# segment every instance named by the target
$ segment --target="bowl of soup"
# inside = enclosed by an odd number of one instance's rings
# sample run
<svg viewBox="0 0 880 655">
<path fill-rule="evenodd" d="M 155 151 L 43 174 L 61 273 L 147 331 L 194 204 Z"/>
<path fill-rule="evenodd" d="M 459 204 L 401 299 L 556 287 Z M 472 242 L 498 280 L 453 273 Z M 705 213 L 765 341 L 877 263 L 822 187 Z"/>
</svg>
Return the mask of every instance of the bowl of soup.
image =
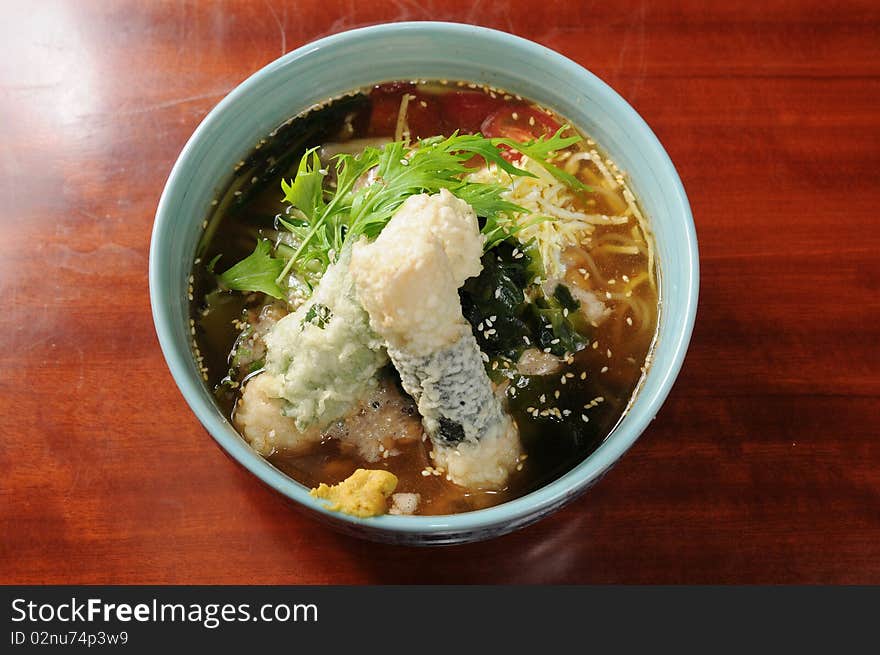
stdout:
<svg viewBox="0 0 880 655">
<path fill-rule="evenodd" d="M 616 463 L 657 414 L 682 365 L 695 317 L 698 288 L 697 242 L 687 198 L 674 166 L 648 126 L 618 94 L 584 68 L 547 48 L 503 32 L 453 23 L 419 22 L 379 25 L 330 36 L 291 52 L 246 79 L 209 113 L 183 149 L 168 179 L 157 210 L 150 252 L 150 288 L 155 326 L 166 361 L 186 401 L 221 448 L 260 480 L 331 526 L 359 536 L 395 543 L 442 544 L 490 538 L 532 523 L 582 494 Z"/>
</svg>

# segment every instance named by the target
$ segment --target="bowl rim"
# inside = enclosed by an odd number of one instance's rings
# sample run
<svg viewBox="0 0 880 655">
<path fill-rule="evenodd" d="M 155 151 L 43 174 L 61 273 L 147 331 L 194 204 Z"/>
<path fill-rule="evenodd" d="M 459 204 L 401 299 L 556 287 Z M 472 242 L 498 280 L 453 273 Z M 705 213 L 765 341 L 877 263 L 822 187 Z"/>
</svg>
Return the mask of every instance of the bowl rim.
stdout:
<svg viewBox="0 0 880 655">
<path fill-rule="evenodd" d="M 277 492 L 328 518 L 372 531 L 417 535 L 438 535 L 516 526 L 557 507 L 578 495 L 608 471 L 642 434 L 667 397 L 682 366 L 694 326 L 699 292 L 699 264 L 696 232 L 687 196 L 675 167 L 656 135 L 633 107 L 601 79 L 576 62 L 538 43 L 495 29 L 454 22 L 412 21 L 378 24 L 344 31 L 309 42 L 264 66 L 234 88 L 202 120 L 178 156 L 166 182 L 156 212 L 151 239 L 149 261 L 149 286 L 153 319 L 160 346 L 171 374 L 187 403 L 214 440 L 232 458 Z M 316 50 L 364 39 L 385 38 L 422 31 L 443 35 L 461 34 L 494 41 L 497 45 L 551 60 L 552 64 L 598 93 L 622 115 L 641 143 L 648 144 L 675 184 L 667 192 L 678 218 L 683 220 L 687 239 L 683 248 L 686 276 L 683 287 L 684 309 L 669 337 L 655 347 L 672 351 L 666 370 L 651 370 L 662 377 L 654 393 L 647 395 L 642 389 L 630 411 L 638 405 L 638 413 L 628 425 L 618 425 L 594 452 L 561 477 L 525 495 L 486 509 L 451 515 L 425 516 L 383 515 L 364 519 L 328 510 L 322 502 L 310 496 L 307 488 L 281 472 L 249 447 L 214 406 L 205 401 L 199 388 L 202 384 L 180 360 L 179 345 L 175 342 L 169 307 L 175 300 L 159 281 L 161 235 L 176 218 L 170 210 L 172 191 L 184 176 L 184 171 L 194 165 L 193 150 L 221 117 L 249 94 L 251 88 L 279 69 Z"/>
</svg>

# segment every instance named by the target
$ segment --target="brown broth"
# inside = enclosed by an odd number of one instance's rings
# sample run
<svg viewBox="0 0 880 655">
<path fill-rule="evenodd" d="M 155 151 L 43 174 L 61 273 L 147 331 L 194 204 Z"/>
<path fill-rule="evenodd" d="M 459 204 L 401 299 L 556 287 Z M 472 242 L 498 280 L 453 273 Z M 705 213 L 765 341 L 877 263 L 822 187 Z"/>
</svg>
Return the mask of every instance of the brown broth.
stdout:
<svg viewBox="0 0 880 655">
<path fill-rule="evenodd" d="M 568 267 L 564 282 L 597 295 L 610 309 L 610 314 L 590 332 L 588 346 L 574 355 L 572 362 L 553 375 L 514 378 L 515 396 L 508 395 L 509 409 L 519 426 L 526 459 L 510 478 L 508 488 L 495 492 L 473 492 L 447 481 L 443 475 L 422 475 L 430 464 L 430 442 L 422 440 L 419 414 L 406 409 L 413 402 L 387 379 L 376 397 L 368 400 L 341 426 L 327 430 L 329 435 L 307 453 L 295 456 L 276 452 L 269 461 L 305 486 L 340 482 L 358 468 L 385 468 L 399 477 L 398 492 L 420 493 L 419 514 L 451 514 L 492 506 L 538 489 L 572 469 L 599 446 L 621 420 L 640 385 L 649 363 L 657 326 L 659 303 L 656 274 L 648 269 L 647 251 L 651 237 L 633 216 L 626 225 L 597 226 L 587 248 L 571 247 L 563 254 Z M 389 83 L 347 98 L 343 112 L 333 103 L 321 110 L 325 115 L 307 123 L 304 136 L 295 134 L 300 118 L 277 131 L 294 144 L 286 167 L 260 168 L 258 151 L 237 171 L 210 218 L 193 270 L 192 316 L 195 324 L 195 354 L 222 410 L 231 418 L 240 388 L 223 382 L 229 370 L 229 355 L 239 331 L 233 324 L 249 314 L 254 317 L 266 300 L 261 294 L 213 294 L 208 312 L 205 297 L 217 287 L 205 264 L 221 253 L 220 271 L 252 252 L 255 236 L 272 229 L 275 215 L 283 211 L 279 180 L 290 175 L 304 149 L 334 140 L 393 135 L 392 119 L 403 93 L 415 94 L 410 125 L 414 137 L 475 131 L 481 112 L 516 111 L 524 130 L 538 113 L 562 125 L 560 117 L 500 91 L 433 82 L 424 84 Z M 373 430 L 378 416 L 396 426 L 386 446 L 396 454 L 373 461 L 333 436 L 334 429 Z M 582 208 L 591 213 L 616 215 L 626 204 L 619 187 L 615 191 L 593 163 L 585 162 L 576 174 L 597 191 L 586 195 Z M 571 413 L 564 421 L 552 416 L 533 416 L 533 410 L 552 406 Z M 640 253 L 614 252 L 617 247 L 633 248 L 635 243 Z M 260 188 L 246 189 L 249 180 L 259 179 Z M 583 149 L 596 149 L 592 141 L 585 141 Z"/>
</svg>

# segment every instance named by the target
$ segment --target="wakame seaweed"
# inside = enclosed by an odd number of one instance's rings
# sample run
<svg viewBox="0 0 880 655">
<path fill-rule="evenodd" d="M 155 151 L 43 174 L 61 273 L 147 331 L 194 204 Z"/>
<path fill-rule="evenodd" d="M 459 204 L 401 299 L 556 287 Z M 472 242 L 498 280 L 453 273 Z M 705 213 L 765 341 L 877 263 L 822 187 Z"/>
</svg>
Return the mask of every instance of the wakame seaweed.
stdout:
<svg viewBox="0 0 880 655">
<path fill-rule="evenodd" d="M 499 357 L 516 361 L 525 349 L 532 346 L 559 356 L 576 352 L 585 346 L 586 341 L 568 315 L 580 306 L 565 285 L 559 284 L 551 297 L 540 296 L 528 299 L 524 291 L 533 279 L 535 268 L 532 264 L 532 257 L 513 241 L 507 240 L 482 257 L 482 270 L 480 275 L 467 280 L 459 292 L 464 316 L 472 326 L 480 349 L 492 359 Z"/>
</svg>

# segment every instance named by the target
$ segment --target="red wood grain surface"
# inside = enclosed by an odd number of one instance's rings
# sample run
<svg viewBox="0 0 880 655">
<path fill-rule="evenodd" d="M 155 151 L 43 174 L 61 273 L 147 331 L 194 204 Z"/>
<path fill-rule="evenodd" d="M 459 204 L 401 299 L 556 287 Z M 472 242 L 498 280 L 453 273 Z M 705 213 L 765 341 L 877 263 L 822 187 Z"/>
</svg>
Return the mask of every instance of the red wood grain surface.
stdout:
<svg viewBox="0 0 880 655">
<path fill-rule="evenodd" d="M 0 360 L 0 583 L 182 583 L 639 582 L 643 583 L 880 582 L 880 434 L 878 212 L 880 198 L 880 8 L 876 2 L 567 2 L 476 2 L 472 0 L 378 3 L 266 0 L 216 2 L 6 2 L 0 22 Z M 457 20 L 504 29 L 552 47 L 591 69 L 626 97 L 652 126 L 676 163 L 692 203 L 701 248 L 702 282 L 698 321 L 685 367 L 665 406 L 639 442 L 601 483 L 577 502 L 530 528 L 488 543 L 431 550 L 376 545 L 341 536 L 295 510 L 224 456 L 187 408 L 163 362 L 151 320 L 147 282 L 148 245 L 154 211 L 167 175 L 182 145 L 208 110 L 241 80 L 279 55 L 322 35 L 376 22 L 407 19 Z"/>
</svg>

